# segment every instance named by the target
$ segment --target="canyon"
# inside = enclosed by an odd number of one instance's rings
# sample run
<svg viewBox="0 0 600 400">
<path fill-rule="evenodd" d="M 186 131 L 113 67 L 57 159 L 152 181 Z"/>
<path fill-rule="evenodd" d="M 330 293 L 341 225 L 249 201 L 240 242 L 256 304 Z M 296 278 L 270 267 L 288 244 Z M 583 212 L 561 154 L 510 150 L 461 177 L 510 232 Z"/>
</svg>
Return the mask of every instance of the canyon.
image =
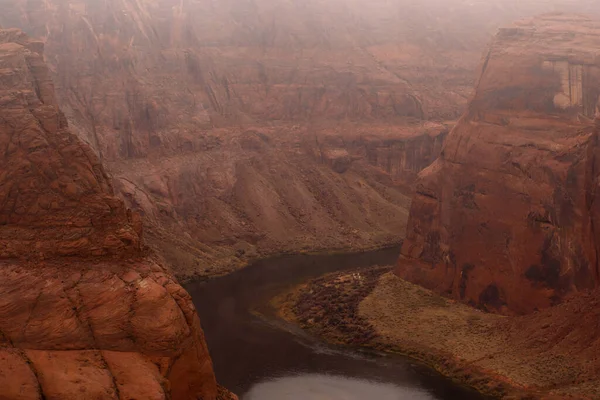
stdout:
<svg viewBox="0 0 600 400">
<path fill-rule="evenodd" d="M 420 358 L 435 356 L 432 362 L 439 369 L 493 392 L 503 385 L 503 397 L 515 392 L 545 399 L 586 399 L 599 397 L 597 352 L 599 345 L 596 318 L 599 292 L 598 285 L 598 136 L 600 132 L 600 60 L 595 50 L 600 44 L 600 21 L 580 15 L 550 14 L 520 21 L 498 32 L 482 64 L 481 75 L 467 109 L 447 138 L 439 158 L 418 175 L 406 235 L 394 275 L 386 274 L 360 303 L 361 315 L 381 338 L 383 345 L 415 352 Z M 431 328 L 415 340 L 405 333 L 424 326 Z M 447 332 L 443 337 L 436 337 L 436 331 Z"/>
<path fill-rule="evenodd" d="M 551 9 L 595 13 L 595 1 L 583 0 L 548 3 L 544 1 L 455 1 L 449 6 L 438 0 L 420 2 L 376 0 L 367 7 L 359 0 L 280 1 L 276 0 L 127 1 L 53 0 L 42 2 L 2 0 L 1 27 L 18 27 L 45 44 L 45 57 L 59 102 L 72 131 L 88 143 L 111 174 L 115 190 L 128 207 L 143 215 L 146 242 L 165 258 L 181 279 L 225 274 L 256 259 L 284 252 L 366 249 L 399 243 L 406 225 L 412 184 L 418 172 L 432 163 L 441 151 L 443 139 L 465 108 L 472 91 L 483 48 L 500 24 Z"/>
<path fill-rule="evenodd" d="M 369 268 L 335 273 L 306 282 L 277 297 L 284 318 L 333 343 L 408 355 L 495 398 L 592 399 L 600 397 L 597 311 L 599 295 L 597 245 L 598 135 L 600 131 L 600 64 L 596 49 L 600 44 L 600 21 L 577 14 L 550 13 L 538 17 L 523 19 L 498 31 L 482 61 L 474 93 L 464 113 L 447 136 L 438 159 L 418 174 L 401 255 L 395 267 Z"/>
</svg>

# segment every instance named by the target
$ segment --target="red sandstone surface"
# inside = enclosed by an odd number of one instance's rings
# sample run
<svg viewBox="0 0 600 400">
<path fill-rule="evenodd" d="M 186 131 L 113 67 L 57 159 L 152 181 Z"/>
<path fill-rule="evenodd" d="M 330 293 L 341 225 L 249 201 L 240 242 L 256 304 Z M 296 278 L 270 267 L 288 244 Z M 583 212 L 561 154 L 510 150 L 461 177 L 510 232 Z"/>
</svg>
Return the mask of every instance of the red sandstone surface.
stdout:
<svg viewBox="0 0 600 400">
<path fill-rule="evenodd" d="M 467 111 L 448 137 L 440 158 L 420 175 L 412 205 L 407 235 L 397 273 L 402 277 L 486 309 L 504 312 L 527 313 L 560 303 L 569 294 L 596 288 L 599 282 L 597 181 L 598 175 L 598 133 L 593 122 L 600 93 L 600 60 L 595 52 L 600 44 L 600 24 L 585 17 L 552 14 L 539 18 L 523 21 L 498 33 L 483 64 L 476 91 Z"/>
<path fill-rule="evenodd" d="M 43 43 L 28 39 L 19 29 L 0 30 L 0 185 L 0 397 L 4 399 L 216 399 L 218 390 L 200 324 L 190 297 L 163 266 L 142 254 L 140 219 L 130 212 L 114 194 L 106 173 L 93 151 L 70 132 L 67 123 L 54 98 L 54 89 L 43 61 Z"/>
</svg>

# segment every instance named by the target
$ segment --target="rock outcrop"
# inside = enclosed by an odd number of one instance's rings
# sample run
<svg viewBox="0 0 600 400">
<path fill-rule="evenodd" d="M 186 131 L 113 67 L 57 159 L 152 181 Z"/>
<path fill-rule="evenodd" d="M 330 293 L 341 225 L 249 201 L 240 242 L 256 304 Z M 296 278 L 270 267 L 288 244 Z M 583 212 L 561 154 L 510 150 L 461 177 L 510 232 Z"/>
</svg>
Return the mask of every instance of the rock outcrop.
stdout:
<svg viewBox="0 0 600 400">
<path fill-rule="evenodd" d="M 600 282 L 598 219 L 598 132 L 593 122 L 600 93 L 600 60 L 595 52 L 600 44 L 600 23 L 580 16 L 551 14 L 542 17 L 523 21 L 510 28 L 500 30 L 484 61 L 476 92 L 465 113 L 448 137 L 441 155 L 436 162 L 421 173 L 412 205 L 407 234 L 397 272 L 401 277 L 485 309 L 510 313 L 527 313 L 559 303 L 571 293 L 597 287 Z"/>
<path fill-rule="evenodd" d="M 54 90 L 43 61 L 43 43 L 30 40 L 18 30 L 0 30 L 0 253 L 0 397 L 4 399 L 217 399 L 218 389 L 198 318 L 189 295 L 160 264 L 143 254 L 141 243 L 141 222 L 114 194 L 109 180 L 96 155 L 71 132 L 54 98 Z"/>
<path fill-rule="evenodd" d="M 3 63 L 0 102 L 2 117 L 0 124 L 3 157 L 0 161 L 0 258 L 12 258 L 33 255 L 43 258 L 50 256 L 96 256 L 136 252 L 140 249 L 139 223 L 112 194 L 111 185 L 99 161 L 90 148 L 69 132 L 66 117 L 57 109 L 53 87 L 42 57 L 43 43 L 30 40 L 18 30 L 3 30 L 0 34 Z"/>
</svg>

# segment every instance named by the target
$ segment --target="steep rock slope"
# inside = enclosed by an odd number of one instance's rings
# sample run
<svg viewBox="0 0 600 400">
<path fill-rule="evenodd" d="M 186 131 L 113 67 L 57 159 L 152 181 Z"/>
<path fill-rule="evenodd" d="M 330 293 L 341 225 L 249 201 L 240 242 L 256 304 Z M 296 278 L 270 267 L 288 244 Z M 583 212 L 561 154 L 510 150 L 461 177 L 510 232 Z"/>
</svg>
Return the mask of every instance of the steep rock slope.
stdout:
<svg viewBox="0 0 600 400">
<path fill-rule="evenodd" d="M 65 118 L 55 103 L 53 86 L 42 58 L 43 43 L 30 40 L 18 30 L 0 30 L 0 145 L 2 149 L 0 181 L 0 391 L 2 399 L 132 399 L 217 399 L 218 390 L 200 324 L 189 295 L 160 264 L 141 256 L 141 223 L 114 195 L 105 171 L 92 151 L 69 131 Z"/>
<path fill-rule="evenodd" d="M 412 205 L 407 233 L 397 273 L 404 278 L 484 308 L 506 312 L 526 313 L 559 303 L 569 293 L 597 287 L 599 282 L 597 217 L 598 140 L 593 121 L 600 92 L 600 60 L 595 53 L 600 43 L 600 23 L 583 17 L 552 14 L 519 23 L 498 33 L 484 62 L 474 97 L 464 115 L 448 137 L 441 155 L 434 164 L 421 173 Z"/>
</svg>

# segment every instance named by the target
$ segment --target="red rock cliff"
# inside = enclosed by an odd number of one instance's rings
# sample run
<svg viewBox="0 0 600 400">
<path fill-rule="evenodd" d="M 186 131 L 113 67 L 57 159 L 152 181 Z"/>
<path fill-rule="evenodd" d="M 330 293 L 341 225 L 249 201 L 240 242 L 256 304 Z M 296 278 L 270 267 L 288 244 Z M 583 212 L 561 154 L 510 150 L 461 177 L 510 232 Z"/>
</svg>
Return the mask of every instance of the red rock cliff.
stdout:
<svg viewBox="0 0 600 400">
<path fill-rule="evenodd" d="M 0 215 L 0 396 L 4 399 L 217 399 L 217 386 L 199 322 L 190 297 L 162 266 L 140 254 L 140 223 L 114 195 L 105 171 L 93 152 L 69 131 L 65 118 L 57 106 L 42 55 L 43 44 L 29 39 L 18 30 L 0 30 Z"/>
<path fill-rule="evenodd" d="M 407 234 L 397 272 L 400 276 L 458 299 L 489 309 L 507 312 L 526 313 L 558 303 L 570 293 L 596 287 L 600 284 L 597 183 L 598 173 L 598 135 L 593 122 L 600 93 L 600 60 L 595 53 L 600 43 L 600 24 L 587 18 L 556 14 L 521 22 L 513 27 L 500 30 L 484 61 L 476 92 L 465 114 L 448 137 L 441 156 L 434 164 L 421 173 L 413 201 Z"/>
<path fill-rule="evenodd" d="M 121 202 L 112 195 L 112 188 L 102 166 L 91 149 L 68 130 L 66 118 L 57 108 L 53 87 L 42 58 L 43 43 L 30 40 L 18 30 L 3 30 L 0 36 L 3 59 L 2 81 L 0 103 L 2 115 L 1 125 L 3 156 L 0 160 L 0 205 L 0 258 L 33 255 L 42 257 L 60 255 L 96 256 L 140 251 L 139 230 Z"/>
</svg>

